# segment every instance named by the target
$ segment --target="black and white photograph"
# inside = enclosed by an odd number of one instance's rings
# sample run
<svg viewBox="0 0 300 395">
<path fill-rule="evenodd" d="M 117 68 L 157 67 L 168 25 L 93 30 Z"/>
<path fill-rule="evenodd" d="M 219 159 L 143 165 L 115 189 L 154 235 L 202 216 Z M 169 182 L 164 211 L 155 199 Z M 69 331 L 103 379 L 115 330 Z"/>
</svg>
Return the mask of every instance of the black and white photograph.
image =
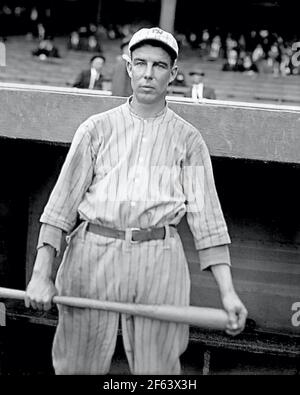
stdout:
<svg viewBox="0 0 300 395">
<path fill-rule="evenodd" d="M 97 391 L 200 391 L 205 376 L 300 376 L 300 2 L 279 0 L 0 0 L 0 374 L 2 378 L 17 377 L 96 376 Z"/>
</svg>

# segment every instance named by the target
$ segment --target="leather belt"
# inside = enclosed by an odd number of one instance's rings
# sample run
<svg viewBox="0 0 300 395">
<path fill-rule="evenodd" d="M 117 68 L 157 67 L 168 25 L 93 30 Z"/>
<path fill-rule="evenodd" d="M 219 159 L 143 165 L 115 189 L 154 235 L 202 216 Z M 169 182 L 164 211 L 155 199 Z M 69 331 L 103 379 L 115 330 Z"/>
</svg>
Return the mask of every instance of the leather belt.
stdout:
<svg viewBox="0 0 300 395">
<path fill-rule="evenodd" d="M 155 240 L 165 239 L 166 235 L 166 228 L 164 227 L 143 229 L 135 228 L 130 228 L 126 230 L 131 232 L 131 236 L 130 243 L 136 243 L 148 241 Z M 103 236 L 113 238 L 121 239 L 126 240 L 126 231 L 111 228 L 100 225 L 92 224 L 94 223 L 89 223 L 87 227 L 87 231 Z M 170 237 L 174 237 L 177 228 L 173 225 L 169 226 L 170 233 Z"/>
</svg>

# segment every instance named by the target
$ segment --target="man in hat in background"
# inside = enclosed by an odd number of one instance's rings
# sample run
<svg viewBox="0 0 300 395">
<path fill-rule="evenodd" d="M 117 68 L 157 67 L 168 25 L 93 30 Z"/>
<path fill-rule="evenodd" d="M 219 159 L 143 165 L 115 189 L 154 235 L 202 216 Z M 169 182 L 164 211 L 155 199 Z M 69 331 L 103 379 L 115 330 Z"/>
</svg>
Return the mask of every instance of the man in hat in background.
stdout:
<svg viewBox="0 0 300 395">
<path fill-rule="evenodd" d="M 112 85 L 111 87 L 112 95 L 116 96 L 129 97 L 132 93 L 131 80 L 127 71 L 127 63 L 129 59 L 130 61 L 128 48 L 130 40 L 130 37 L 125 37 L 122 41 L 120 48 L 121 48 L 122 54 L 117 58 L 112 79 Z"/>
<path fill-rule="evenodd" d="M 203 98 L 207 99 L 211 99 L 215 100 L 216 98 L 215 90 L 214 89 L 209 87 L 204 84 L 204 78 L 205 74 L 203 70 L 199 68 L 196 68 L 189 72 L 189 74 L 192 79 L 192 85 L 187 95 L 185 96 L 190 97 L 191 97 L 196 101 Z"/>
<path fill-rule="evenodd" d="M 138 304 L 188 306 L 190 299 L 190 275 L 181 240 L 176 228 L 185 213 L 193 235 L 201 269 L 211 271 L 218 285 L 222 304 L 228 315 L 227 332 L 233 336 L 244 329 L 247 311 L 234 289 L 230 269 L 229 236 L 216 191 L 210 158 L 206 145 L 199 131 L 169 108 L 166 99 L 168 85 L 175 79 L 177 71 L 178 44 L 172 35 L 158 28 L 140 29 L 132 38 L 129 44 L 130 59 L 127 63 L 127 69 L 132 82 L 133 95 L 123 104 L 111 110 L 92 116 L 79 126 L 57 182 L 41 217 L 42 222 L 33 272 L 26 294 L 26 305 L 41 309 L 48 309 L 55 294 Z M 59 320 L 53 344 L 53 365 L 57 374 L 103 374 L 108 373 L 116 344 L 120 317 L 124 347 L 131 372 L 135 374 L 180 374 L 180 356 L 186 349 L 189 337 L 187 325 L 116 313 L 90 309 L 78 309 L 60 305 Z M 54 257 L 59 251 L 63 232 L 67 233 L 68 245 L 54 285 L 50 278 Z"/>
<path fill-rule="evenodd" d="M 61 58 L 58 48 L 54 45 L 53 37 L 51 36 L 47 36 L 42 40 L 41 40 L 36 49 L 32 51 L 32 55 L 42 61 L 48 60 L 50 58 Z"/>
<path fill-rule="evenodd" d="M 98 54 L 93 56 L 90 60 L 90 69 L 81 71 L 73 85 L 73 87 L 84 89 L 88 89 L 103 90 L 103 79 L 102 70 L 106 60 L 102 54 Z"/>
</svg>

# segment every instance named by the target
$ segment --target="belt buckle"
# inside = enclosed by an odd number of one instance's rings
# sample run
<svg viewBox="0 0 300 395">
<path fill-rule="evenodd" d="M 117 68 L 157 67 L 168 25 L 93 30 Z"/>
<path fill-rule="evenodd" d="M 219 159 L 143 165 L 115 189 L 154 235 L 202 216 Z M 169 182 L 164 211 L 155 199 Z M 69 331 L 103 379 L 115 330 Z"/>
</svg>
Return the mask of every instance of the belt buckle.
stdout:
<svg viewBox="0 0 300 395">
<path fill-rule="evenodd" d="M 130 243 L 133 244 L 138 244 L 142 242 L 138 240 L 136 241 L 132 240 L 133 235 L 133 231 L 139 231 L 142 229 L 138 228 L 130 228 L 130 232 L 131 234 L 130 239 Z"/>
</svg>

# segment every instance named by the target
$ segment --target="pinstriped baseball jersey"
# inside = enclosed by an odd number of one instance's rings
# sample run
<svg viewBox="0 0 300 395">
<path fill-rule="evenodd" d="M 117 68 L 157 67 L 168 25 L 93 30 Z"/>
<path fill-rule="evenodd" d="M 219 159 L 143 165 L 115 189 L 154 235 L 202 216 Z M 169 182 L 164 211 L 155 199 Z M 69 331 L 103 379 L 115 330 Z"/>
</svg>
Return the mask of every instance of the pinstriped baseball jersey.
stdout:
<svg viewBox="0 0 300 395">
<path fill-rule="evenodd" d="M 60 294 L 114 301 L 157 304 L 189 305 L 190 279 L 186 260 L 179 236 L 132 245 L 123 240 L 107 238 L 86 231 L 87 221 L 119 229 L 158 227 L 172 224 L 177 225 L 185 212 L 194 237 L 197 250 L 230 243 L 229 237 L 215 188 L 210 159 L 207 148 L 199 132 L 167 107 L 154 118 L 143 119 L 132 112 L 129 101 L 123 105 L 104 113 L 92 116 L 78 128 L 58 180 L 42 215 L 41 222 L 48 225 L 48 230 L 41 234 L 40 243 L 53 241 L 59 229 L 69 232 L 73 229 L 78 214 L 84 222 L 70 235 L 67 249 L 57 276 L 56 286 Z M 115 345 L 120 314 L 70 308 L 60 306 L 59 311 L 59 321 L 53 346 L 53 363 L 57 373 L 72 373 L 101 374 L 108 372 Z M 121 319 L 124 345 L 131 372 L 138 374 L 178 374 L 180 370 L 179 357 L 186 348 L 188 340 L 188 326 L 123 315 Z"/>
<path fill-rule="evenodd" d="M 201 249 L 227 244 L 230 240 L 215 188 L 210 158 L 207 148 L 199 132 L 167 107 L 157 117 L 145 120 L 134 114 L 128 102 L 110 111 L 91 117 L 78 128 L 59 178 L 41 218 L 41 222 L 49 224 L 69 232 L 74 226 L 78 213 L 83 220 L 120 229 L 132 227 L 143 228 L 171 224 L 177 225 L 186 212 L 188 222 L 194 237 L 196 248 Z"/>
</svg>

